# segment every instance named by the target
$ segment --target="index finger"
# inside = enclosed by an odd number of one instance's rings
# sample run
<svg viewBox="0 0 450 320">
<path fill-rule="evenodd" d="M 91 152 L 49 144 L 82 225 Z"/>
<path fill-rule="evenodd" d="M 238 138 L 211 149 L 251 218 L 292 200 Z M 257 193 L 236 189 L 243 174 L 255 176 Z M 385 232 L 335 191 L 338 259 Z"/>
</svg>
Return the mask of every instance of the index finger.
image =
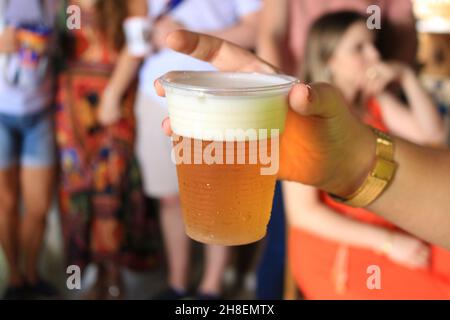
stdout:
<svg viewBox="0 0 450 320">
<path fill-rule="evenodd" d="M 166 43 L 168 47 L 175 51 L 189 55 L 194 58 L 210 63 L 215 66 L 218 70 L 223 71 L 259 72 L 272 73 L 276 73 L 276 68 L 261 59 L 249 51 L 242 48 L 230 42 L 216 37 L 184 30 L 178 30 L 169 34 L 166 39 Z"/>
<path fill-rule="evenodd" d="M 277 69 L 273 66 L 258 57 L 249 51 L 242 48 L 230 42 L 216 37 L 184 30 L 178 30 L 170 33 L 166 39 L 166 43 L 169 48 L 173 50 L 190 56 L 197 59 L 210 63 L 220 71 L 262 72 L 263 73 L 276 73 Z M 157 94 L 162 97 L 166 94 L 159 81 L 155 81 L 154 85 Z"/>
</svg>

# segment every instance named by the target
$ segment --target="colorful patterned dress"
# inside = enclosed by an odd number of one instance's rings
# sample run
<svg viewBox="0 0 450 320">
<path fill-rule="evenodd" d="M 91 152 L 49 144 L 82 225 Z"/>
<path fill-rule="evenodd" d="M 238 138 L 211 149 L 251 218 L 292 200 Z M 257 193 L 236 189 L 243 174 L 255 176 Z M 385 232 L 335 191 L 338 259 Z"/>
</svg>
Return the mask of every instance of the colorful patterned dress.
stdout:
<svg viewBox="0 0 450 320">
<path fill-rule="evenodd" d="M 56 127 L 60 161 L 60 178 L 59 199 L 67 259 L 69 265 L 75 264 L 83 268 L 89 263 L 110 260 L 134 269 L 144 269 L 154 266 L 157 261 L 156 222 L 153 215 L 145 208 L 140 175 L 134 154 L 135 124 L 133 109 L 135 88 L 131 87 L 122 102 L 122 118 L 116 124 L 106 127 L 101 126 L 97 120 L 97 108 L 102 94 L 112 73 L 118 54 L 115 50 L 111 50 L 101 34 L 93 26 L 93 13 L 82 9 L 83 28 L 69 33 L 72 57 L 66 61 L 66 67 L 60 77 L 57 98 Z"/>
</svg>

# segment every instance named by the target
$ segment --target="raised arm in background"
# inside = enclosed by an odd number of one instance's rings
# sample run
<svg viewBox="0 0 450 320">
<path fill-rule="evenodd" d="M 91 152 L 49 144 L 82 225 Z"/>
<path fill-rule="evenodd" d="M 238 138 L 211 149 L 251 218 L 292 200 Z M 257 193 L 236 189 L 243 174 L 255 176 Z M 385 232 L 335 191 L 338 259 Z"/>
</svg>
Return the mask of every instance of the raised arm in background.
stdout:
<svg viewBox="0 0 450 320">
<path fill-rule="evenodd" d="M 135 57 L 130 54 L 125 46 L 121 51 L 116 65 L 110 80 L 102 96 L 99 111 L 99 121 L 106 126 L 114 123 L 121 118 L 120 101 L 132 82 L 136 77 L 137 73 L 142 61 L 142 58 Z M 146 17 L 148 8 L 146 0 L 128 0 L 128 16 L 139 16 Z"/>
<path fill-rule="evenodd" d="M 18 45 L 15 28 L 11 27 L 7 27 L 1 32 L 0 33 L 0 54 L 3 53 L 13 53 L 17 51 Z"/>
<path fill-rule="evenodd" d="M 380 104 L 383 117 L 391 133 L 416 143 L 428 145 L 445 145 L 447 135 L 443 120 L 440 116 L 436 106 L 429 95 L 420 83 L 413 70 L 405 64 L 394 62 L 389 63 L 381 62 L 368 70 L 368 82 L 366 87 L 369 92 L 365 93 L 369 96 L 374 95 Z M 406 96 L 408 105 L 406 105 L 402 102 L 394 95 L 382 87 L 393 81 L 398 82 Z"/>
<path fill-rule="evenodd" d="M 261 14 L 257 48 L 257 52 L 260 57 L 266 61 L 279 68 L 282 68 L 284 51 L 288 32 L 289 21 L 288 16 L 288 0 L 264 0 L 264 5 Z"/>
</svg>

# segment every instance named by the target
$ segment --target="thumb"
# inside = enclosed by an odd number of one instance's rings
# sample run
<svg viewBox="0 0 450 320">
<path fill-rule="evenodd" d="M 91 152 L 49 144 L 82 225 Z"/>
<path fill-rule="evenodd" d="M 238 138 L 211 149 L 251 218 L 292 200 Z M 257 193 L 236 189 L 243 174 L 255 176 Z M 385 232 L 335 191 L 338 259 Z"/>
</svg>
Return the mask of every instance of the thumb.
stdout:
<svg viewBox="0 0 450 320">
<path fill-rule="evenodd" d="M 331 85 L 323 83 L 310 84 L 312 85 L 299 84 L 294 86 L 289 95 L 289 104 L 293 110 L 303 116 L 316 116 L 326 118 L 330 118 L 336 116 L 343 108 L 347 108 L 346 103 L 340 91 Z"/>
</svg>

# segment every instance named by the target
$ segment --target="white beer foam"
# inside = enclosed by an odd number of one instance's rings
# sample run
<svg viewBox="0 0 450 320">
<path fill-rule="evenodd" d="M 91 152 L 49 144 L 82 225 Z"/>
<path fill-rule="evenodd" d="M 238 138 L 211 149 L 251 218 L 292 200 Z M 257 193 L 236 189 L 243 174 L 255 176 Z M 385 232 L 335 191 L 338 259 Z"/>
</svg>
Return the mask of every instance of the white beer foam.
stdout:
<svg viewBox="0 0 450 320">
<path fill-rule="evenodd" d="M 235 136 L 236 132 L 240 133 L 252 130 L 266 129 L 269 137 L 272 129 L 277 129 L 279 134 L 283 131 L 288 108 L 287 95 L 295 79 L 282 76 L 250 73 L 187 72 L 178 74 L 169 84 L 165 83 L 166 96 L 168 103 L 172 129 L 175 134 L 196 139 L 226 141 L 233 141 L 252 140 L 251 135 L 247 137 Z"/>
</svg>

